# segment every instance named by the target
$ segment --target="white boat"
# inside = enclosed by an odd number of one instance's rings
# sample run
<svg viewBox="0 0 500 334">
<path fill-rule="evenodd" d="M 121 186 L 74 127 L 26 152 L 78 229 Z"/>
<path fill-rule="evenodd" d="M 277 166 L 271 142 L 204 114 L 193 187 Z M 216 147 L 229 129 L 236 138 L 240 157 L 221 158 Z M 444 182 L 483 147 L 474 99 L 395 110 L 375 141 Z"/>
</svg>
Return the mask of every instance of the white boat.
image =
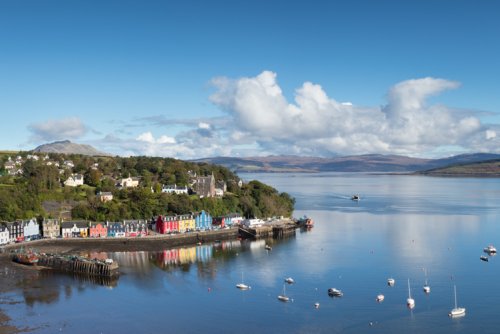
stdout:
<svg viewBox="0 0 500 334">
<path fill-rule="evenodd" d="M 415 301 L 411 296 L 410 282 L 408 278 L 408 287 L 409 295 L 407 299 L 407 304 L 408 308 L 413 309 L 415 306 Z"/>
<path fill-rule="evenodd" d="M 315 308 L 319 308 L 320 307 L 320 303 L 316 302 L 314 305 Z"/>
<path fill-rule="evenodd" d="M 431 291 L 431 289 L 428 283 L 427 278 L 427 273 L 425 269 L 425 283 L 423 287 L 423 289 L 424 293 L 429 294 Z"/>
<path fill-rule="evenodd" d="M 497 250 L 496 249 L 493 245 L 488 245 L 485 249 L 484 247 L 484 252 L 485 252 L 489 254 L 496 254 Z"/>
<path fill-rule="evenodd" d="M 286 295 L 285 284 L 283 284 L 283 291 L 281 295 L 278 295 L 278 300 L 285 302 L 291 301 L 289 300 L 291 299 L 287 296 Z"/>
<path fill-rule="evenodd" d="M 265 247 L 266 250 L 272 250 L 272 247 L 271 246 L 266 244 Z"/>
<path fill-rule="evenodd" d="M 380 303 L 381 302 L 385 299 L 385 296 L 383 294 L 379 294 L 378 296 L 377 294 L 376 301 Z"/>
<path fill-rule="evenodd" d="M 289 284 L 291 284 L 295 283 L 294 279 L 290 277 L 286 278 L 285 277 L 284 281 Z"/>
<path fill-rule="evenodd" d="M 390 277 L 387 281 L 387 284 L 390 286 L 394 286 L 395 282 L 395 279 L 391 278 Z"/>
<path fill-rule="evenodd" d="M 456 289 L 456 285 L 454 285 L 454 289 L 455 307 L 450 311 L 449 316 L 452 317 L 457 317 L 464 316 L 465 314 L 466 309 L 461 307 L 458 307 L 457 304 Z"/>
<path fill-rule="evenodd" d="M 329 288 L 328 291 L 328 295 L 331 297 L 341 297 L 343 296 L 343 292 L 342 291 L 335 288 Z"/>
<path fill-rule="evenodd" d="M 243 279 L 243 272 L 242 274 L 242 278 L 241 283 L 236 284 L 236 287 L 239 289 L 243 290 L 247 290 L 251 289 L 251 287 L 245 284 Z"/>
</svg>

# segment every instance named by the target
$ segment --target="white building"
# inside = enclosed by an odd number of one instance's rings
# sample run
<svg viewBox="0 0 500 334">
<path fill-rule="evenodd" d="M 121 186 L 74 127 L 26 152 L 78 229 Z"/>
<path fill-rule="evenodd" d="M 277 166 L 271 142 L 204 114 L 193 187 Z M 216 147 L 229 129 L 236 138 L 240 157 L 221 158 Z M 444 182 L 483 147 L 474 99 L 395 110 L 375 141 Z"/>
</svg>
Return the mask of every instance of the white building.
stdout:
<svg viewBox="0 0 500 334">
<path fill-rule="evenodd" d="M 25 240 L 30 240 L 39 239 L 40 237 L 40 228 L 39 224 L 34 217 L 28 221 L 23 221 L 24 227 L 24 236 Z"/>
<path fill-rule="evenodd" d="M 0 245 L 4 245 L 9 243 L 10 239 L 9 235 L 9 231 L 6 226 L 0 225 Z"/>
<path fill-rule="evenodd" d="M 127 178 L 121 179 L 120 186 L 124 188 L 133 187 L 138 187 L 139 183 L 139 178 L 135 177 L 130 177 L 130 176 Z"/>
<path fill-rule="evenodd" d="M 254 227 L 258 227 L 263 225 L 264 223 L 264 221 L 260 219 L 246 219 L 242 221 L 242 225 L 243 225 L 248 228 Z"/>
<path fill-rule="evenodd" d="M 184 194 L 188 194 L 188 190 L 187 186 L 181 187 L 179 187 L 174 184 L 175 185 L 163 185 L 162 188 L 162 193 L 167 193 Z"/>
<path fill-rule="evenodd" d="M 75 187 L 84 184 L 84 178 L 82 174 L 72 174 L 64 183 L 65 186 Z"/>
</svg>

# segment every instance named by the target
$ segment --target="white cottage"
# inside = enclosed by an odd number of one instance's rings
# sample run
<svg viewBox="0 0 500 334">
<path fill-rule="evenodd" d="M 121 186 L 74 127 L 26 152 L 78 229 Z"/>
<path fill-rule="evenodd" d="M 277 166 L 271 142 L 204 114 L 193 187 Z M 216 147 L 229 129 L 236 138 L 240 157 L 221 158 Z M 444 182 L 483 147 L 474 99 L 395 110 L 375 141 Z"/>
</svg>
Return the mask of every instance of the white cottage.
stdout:
<svg viewBox="0 0 500 334">
<path fill-rule="evenodd" d="M 70 176 L 64 183 L 65 186 L 75 187 L 84 184 L 84 178 L 82 174 L 74 174 Z"/>
</svg>

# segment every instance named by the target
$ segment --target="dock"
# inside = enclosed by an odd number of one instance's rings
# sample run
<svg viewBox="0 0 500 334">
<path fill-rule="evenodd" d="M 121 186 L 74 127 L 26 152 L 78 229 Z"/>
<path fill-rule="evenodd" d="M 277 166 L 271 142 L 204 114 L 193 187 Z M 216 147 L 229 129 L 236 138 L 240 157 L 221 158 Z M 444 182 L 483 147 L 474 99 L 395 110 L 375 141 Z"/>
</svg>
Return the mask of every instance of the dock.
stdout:
<svg viewBox="0 0 500 334">
<path fill-rule="evenodd" d="M 298 225 L 293 221 L 289 219 L 280 219 L 282 220 L 277 220 L 266 223 L 260 226 L 248 227 L 242 226 L 241 225 L 239 229 L 240 237 L 253 239 L 270 238 L 279 239 L 290 236 L 295 235 Z"/>
<path fill-rule="evenodd" d="M 119 265 L 115 262 L 108 262 L 95 259 L 91 259 L 77 256 L 65 256 L 44 254 L 46 255 L 39 255 L 37 265 L 50 268 L 58 271 L 83 275 L 102 277 L 113 277 L 118 275 L 118 271 Z"/>
</svg>

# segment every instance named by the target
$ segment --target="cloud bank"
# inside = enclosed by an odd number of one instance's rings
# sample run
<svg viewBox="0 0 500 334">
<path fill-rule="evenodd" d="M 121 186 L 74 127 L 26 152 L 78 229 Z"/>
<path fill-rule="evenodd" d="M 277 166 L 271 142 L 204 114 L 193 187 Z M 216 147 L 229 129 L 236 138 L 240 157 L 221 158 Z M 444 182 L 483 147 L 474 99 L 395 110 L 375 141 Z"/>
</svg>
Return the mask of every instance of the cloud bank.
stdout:
<svg viewBox="0 0 500 334">
<path fill-rule="evenodd" d="M 278 83 L 276 72 L 265 71 L 256 76 L 233 79 L 225 77 L 214 78 L 211 82 L 215 92 L 208 99 L 226 116 L 206 117 L 196 119 L 174 118 L 170 115 L 145 116 L 120 123 L 121 129 L 111 129 L 104 138 L 88 142 L 103 151 L 121 155 L 137 155 L 164 156 L 188 159 L 216 156 L 238 156 L 284 154 L 319 156 L 352 155 L 373 153 L 433 157 L 472 152 L 500 152 L 500 126 L 496 124 L 482 124 L 479 111 L 453 108 L 442 104 L 429 104 L 430 98 L 461 86 L 458 82 L 432 77 L 407 80 L 396 84 L 388 89 L 385 105 L 371 107 L 359 106 L 354 102 L 340 102 L 329 96 L 320 85 L 308 81 L 295 90 L 293 101 L 288 101 Z M 64 139 L 78 139 L 88 132 L 87 127 L 77 118 L 69 118 L 58 121 L 54 120 L 29 125 L 33 140 L 48 141 Z"/>
</svg>

